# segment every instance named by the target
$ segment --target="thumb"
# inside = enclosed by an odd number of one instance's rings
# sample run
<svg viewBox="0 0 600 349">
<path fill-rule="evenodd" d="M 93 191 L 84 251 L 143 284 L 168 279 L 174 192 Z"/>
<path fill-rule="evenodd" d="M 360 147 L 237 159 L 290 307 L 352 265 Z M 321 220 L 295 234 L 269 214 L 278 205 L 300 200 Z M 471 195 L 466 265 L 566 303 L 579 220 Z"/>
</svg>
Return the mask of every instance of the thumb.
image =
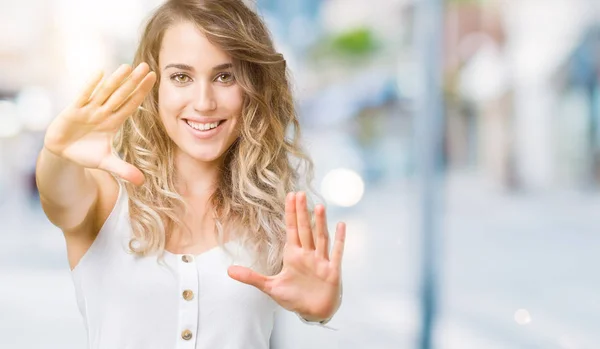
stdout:
<svg viewBox="0 0 600 349">
<path fill-rule="evenodd" d="M 135 185 L 139 186 L 143 184 L 145 180 L 143 173 L 136 167 L 126 162 L 114 155 L 111 155 L 101 163 L 100 169 L 111 172 L 115 174 L 121 178 L 130 182 Z"/>
<path fill-rule="evenodd" d="M 240 266 L 230 266 L 228 269 L 228 275 L 233 279 L 246 284 L 253 286 L 262 291 L 269 294 L 268 285 L 267 287 L 269 278 L 266 276 L 258 273 L 248 268 Z"/>
</svg>

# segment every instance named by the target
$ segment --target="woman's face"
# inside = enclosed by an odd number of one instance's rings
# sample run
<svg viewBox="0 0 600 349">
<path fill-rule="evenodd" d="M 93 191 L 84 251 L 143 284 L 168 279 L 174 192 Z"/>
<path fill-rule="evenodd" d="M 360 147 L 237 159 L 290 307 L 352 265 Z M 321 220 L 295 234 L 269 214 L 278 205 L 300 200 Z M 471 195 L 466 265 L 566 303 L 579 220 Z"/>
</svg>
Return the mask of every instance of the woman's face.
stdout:
<svg viewBox="0 0 600 349">
<path fill-rule="evenodd" d="M 190 22 L 180 22 L 167 29 L 163 37 L 159 58 L 160 79 L 158 93 L 158 104 L 159 114 L 167 133 L 177 146 L 178 150 L 199 161 L 210 162 L 218 160 L 239 136 L 239 123 L 243 98 L 241 89 L 233 77 L 231 57 L 219 48 L 210 43 L 204 35 Z"/>
</svg>

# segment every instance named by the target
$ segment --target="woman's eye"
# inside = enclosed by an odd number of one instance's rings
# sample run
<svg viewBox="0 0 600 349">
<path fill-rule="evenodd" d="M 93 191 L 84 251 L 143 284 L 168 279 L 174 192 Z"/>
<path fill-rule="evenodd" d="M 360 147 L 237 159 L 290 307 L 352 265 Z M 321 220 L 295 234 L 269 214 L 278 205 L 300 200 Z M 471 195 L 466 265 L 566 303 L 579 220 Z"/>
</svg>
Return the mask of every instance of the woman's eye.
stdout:
<svg viewBox="0 0 600 349">
<path fill-rule="evenodd" d="M 176 81 L 178 83 L 186 83 L 190 81 L 190 77 L 184 74 L 175 74 L 171 76 L 171 79 Z"/>
<path fill-rule="evenodd" d="M 222 73 L 217 76 L 217 81 L 224 83 L 229 83 L 233 81 L 233 75 L 229 73 Z"/>
</svg>

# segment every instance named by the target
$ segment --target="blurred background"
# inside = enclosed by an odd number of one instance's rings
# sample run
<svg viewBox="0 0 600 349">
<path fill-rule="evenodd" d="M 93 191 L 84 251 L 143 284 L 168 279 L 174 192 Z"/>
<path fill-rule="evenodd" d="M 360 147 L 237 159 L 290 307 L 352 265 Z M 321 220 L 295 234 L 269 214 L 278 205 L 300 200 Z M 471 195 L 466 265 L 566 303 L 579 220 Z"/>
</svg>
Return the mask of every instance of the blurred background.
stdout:
<svg viewBox="0 0 600 349">
<path fill-rule="evenodd" d="M 293 314 L 280 312 L 273 335 L 272 348 L 423 348 L 423 332 L 431 325 L 431 348 L 482 349 L 511 348 L 566 349 L 600 349 L 600 124 L 600 0 L 447 0 L 427 16 L 420 16 L 419 7 L 432 0 L 258 0 L 253 6 L 264 17 L 291 70 L 307 147 L 316 162 L 316 185 L 328 200 L 330 224 L 343 219 L 348 225 L 344 272 L 344 304 L 330 325 L 338 331 L 301 324 Z M 76 305 L 62 234 L 47 221 L 40 207 L 34 181 L 35 162 L 48 123 L 64 108 L 94 69 L 113 71 L 119 64 L 131 62 L 143 21 L 160 0 L 0 0 L 0 348 L 85 348 L 85 330 Z M 438 141 L 433 153 L 425 150 L 417 131 L 420 119 Z M 435 95 L 439 91 L 439 118 L 426 118 L 428 96 Z M 423 178 L 419 165 L 422 156 L 435 165 L 432 179 Z M 439 41 L 439 55 L 423 57 L 425 47 Z M 426 83 L 427 72 L 439 72 L 440 85 Z M 434 291 L 424 298 L 423 289 Z M 424 195 L 423 185 L 433 189 Z"/>
</svg>

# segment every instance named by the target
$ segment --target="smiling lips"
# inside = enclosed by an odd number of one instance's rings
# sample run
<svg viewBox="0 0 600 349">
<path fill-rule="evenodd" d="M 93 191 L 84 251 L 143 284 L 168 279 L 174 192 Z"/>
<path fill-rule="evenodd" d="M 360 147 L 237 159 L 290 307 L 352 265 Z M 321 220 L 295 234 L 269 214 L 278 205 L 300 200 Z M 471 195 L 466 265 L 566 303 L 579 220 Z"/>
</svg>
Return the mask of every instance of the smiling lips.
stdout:
<svg viewBox="0 0 600 349">
<path fill-rule="evenodd" d="M 188 127 L 194 137 L 202 139 L 206 139 L 211 137 L 215 135 L 223 128 L 222 125 L 228 120 L 209 120 L 212 122 L 207 122 L 201 123 L 189 120 L 190 119 L 184 119 L 184 120 Z"/>
<path fill-rule="evenodd" d="M 188 125 L 196 130 L 203 131 L 207 131 L 215 128 L 224 121 L 224 120 L 212 122 L 210 123 L 199 123 L 189 120 L 185 120 Z"/>
</svg>

